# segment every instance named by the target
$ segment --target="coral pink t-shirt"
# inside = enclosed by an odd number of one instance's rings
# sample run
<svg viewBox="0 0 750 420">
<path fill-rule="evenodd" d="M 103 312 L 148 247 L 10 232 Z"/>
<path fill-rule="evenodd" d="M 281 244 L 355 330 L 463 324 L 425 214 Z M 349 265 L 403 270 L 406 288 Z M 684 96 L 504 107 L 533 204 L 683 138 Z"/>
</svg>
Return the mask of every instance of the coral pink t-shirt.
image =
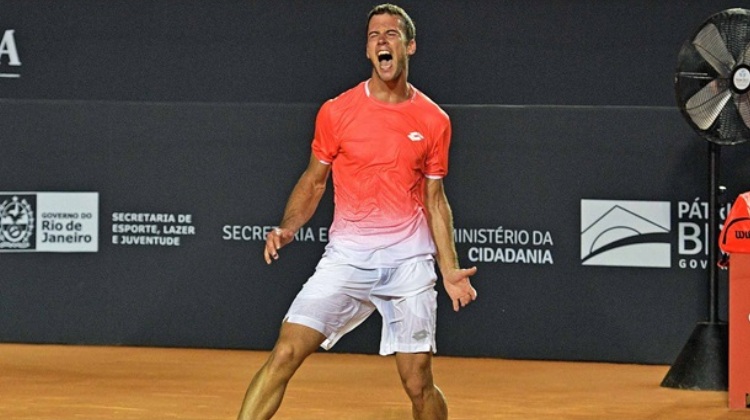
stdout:
<svg viewBox="0 0 750 420">
<path fill-rule="evenodd" d="M 412 87 L 413 95 L 410 100 L 394 105 L 371 99 L 366 81 L 321 105 L 317 118 L 312 150 L 317 159 L 332 166 L 335 209 L 326 254 L 341 261 L 364 268 L 394 267 L 414 258 L 430 258 L 436 252 L 424 210 L 425 178 L 442 178 L 447 174 L 451 127 L 448 115 L 426 96 Z"/>
</svg>

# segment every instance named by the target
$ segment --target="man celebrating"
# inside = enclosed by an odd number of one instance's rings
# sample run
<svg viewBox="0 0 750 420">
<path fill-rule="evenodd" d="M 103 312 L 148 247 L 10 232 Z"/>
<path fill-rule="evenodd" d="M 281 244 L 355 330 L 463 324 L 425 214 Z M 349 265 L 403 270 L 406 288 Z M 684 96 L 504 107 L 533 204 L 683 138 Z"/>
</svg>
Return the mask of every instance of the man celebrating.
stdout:
<svg viewBox="0 0 750 420">
<path fill-rule="evenodd" d="M 394 354 L 401 381 L 411 401 L 414 419 L 447 419 L 447 406 L 441 391 L 434 385 L 431 364 L 436 345 L 436 261 L 455 312 L 475 300 L 478 295 L 469 280 L 477 268 L 460 269 L 454 243 L 452 213 L 444 191 L 442 179 L 447 173 L 451 127 L 449 117 L 434 102 L 407 82 L 410 58 L 416 51 L 415 26 L 404 10 L 395 5 L 383 4 L 372 9 L 368 16 L 366 54 L 372 65 L 372 77 L 322 105 L 317 117 L 310 161 L 290 195 L 280 225 L 267 236 L 264 254 L 269 265 L 279 258 L 279 250 L 293 240 L 295 234 L 313 215 L 325 190 L 329 173 L 333 173 L 335 209 L 326 250 L 315 271 L 292 303 L 282 324 L 278 340 L 267 361 L 251 381 L 239 416 L 241 420 L 270 419 L 279 408 L 288 382 L 304 360 L 320 346 L 328 350 L 344 335 L 356 327 L 377 309 L 383 319 L 380 355 Z"/>
</svg>

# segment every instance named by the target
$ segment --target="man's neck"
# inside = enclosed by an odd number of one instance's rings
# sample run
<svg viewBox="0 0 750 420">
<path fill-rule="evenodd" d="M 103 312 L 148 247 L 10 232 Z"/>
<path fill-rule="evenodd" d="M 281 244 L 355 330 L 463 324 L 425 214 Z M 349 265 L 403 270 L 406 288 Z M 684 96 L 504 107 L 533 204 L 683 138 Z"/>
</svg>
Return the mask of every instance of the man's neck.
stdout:
<svg viewBox="0 0 750 420">
<path fill-rule="evenodd" d="M 368 86 L 371 97 L 382 102 L 395 104 L 403 102 L 411 99 L 413 92 L 405 77 L 400 78 L 391 82 L 385 82 L 381 80 L 375 75 L 369 80 Z"/>
</svg>

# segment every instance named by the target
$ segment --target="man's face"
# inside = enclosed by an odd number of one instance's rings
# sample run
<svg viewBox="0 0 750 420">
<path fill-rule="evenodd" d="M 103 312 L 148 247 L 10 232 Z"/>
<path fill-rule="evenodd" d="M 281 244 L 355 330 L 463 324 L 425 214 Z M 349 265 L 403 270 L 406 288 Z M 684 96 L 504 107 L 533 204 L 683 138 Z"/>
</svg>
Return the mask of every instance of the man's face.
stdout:
<svg viewBox="0 0 750 420">
<path fill-rule="evenodd" d="M 400 17 L 388 14 L 380 14 L 372 16 L 368 25 L 367 40 L 367 56 L 373 65 L 374 71 L 381 80 L 388 82 L 398 79 L 403 74 L 408 64 L 408 58 L 416 51 L 416 44 L 414 40 L 408 41 L 402 28 Z"/>
</svg>

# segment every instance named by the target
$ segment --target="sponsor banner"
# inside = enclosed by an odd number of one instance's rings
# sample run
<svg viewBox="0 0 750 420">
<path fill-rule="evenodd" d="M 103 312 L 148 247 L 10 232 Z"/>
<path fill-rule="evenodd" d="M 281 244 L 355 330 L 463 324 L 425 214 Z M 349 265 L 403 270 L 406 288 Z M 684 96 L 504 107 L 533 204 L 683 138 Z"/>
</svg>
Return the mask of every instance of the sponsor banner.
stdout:
<svg viewBox="0 0 750 420">
<path fill-rule="evenodd" d="M 465 257 L 470 262 L 476 262 L 510 264 L 554 265 L 553 250 L 554 243 L 551 232 L 546 230 L 505 228 L 501 226 L 493 228 L 454 228 L 454 239 L 457 244 L 468 244 L 469 248 Z"/>
<path fill-rule="evenodd" d="M 184 244 L 183 237 L 196 235 L 196 229 L 193 223 L 193 214 L 163 212 L 159 213 L 149 212 L 118 212 L 112 212 L 112 234 L 111 241 L 112 245 L 129 246 L 145 246 L 178 247 Z"/>
<path fill-rule="evenodd" d="M 512 229 L 500 227 L 490 228 L 459 228 L 454 228 L 454 239 L 456 244 L 469 244 L 467 254 L 460 256 L 471 262 L 511 264 L 554 265 L 552 249 L 554 245 L 552 235 L 549 231 L 525 229 Z M 263 225 L 223 225 L 222 230 L 222 239 L 226 241 L 247 241 L 263 242 L 275 226 Z M 305 226 L 295 234 L 295 242 L 317 242 L 324 243 L 328 242 L 328 227 L 309 227 Z"/>
<path fill-rule="evenodd" d="M 582 199 L 581 204 L 581 260 L 583 265 L 600 266 L 671 268 L 671 255 L 670 230 L 671 220 L 670 203 L 662 201 L 619 201 Z"/>
<path fill-rule="evenodd" d="M 582 199 L 580 203 L 581 217 L 581 244 L 580 257 L 582 265 L 595 266 L 696 269 L 705 270 L 709 267 L 708 203 L 700 200 L 671 202 L 665 201 L 639 201 Z M 718 209 L 717 220 L 724 220 L 732 205 L 728 204 Z M 721 224 L 716 228 L 721 230 Z"/>
<path fill-rule="evenodd" d="M 98 252 L 98 242 L 99 196 L 97 192 L 30 192 L 26 193 L 0 192 L 0 252 Z"/>
<path fill-rule="evenodd" d="M 265 242 L 268 234 L 272 231 L 275 226 L 265 225 L 224 225 L 222 228 L 222 240 L 227 241 L 258 242 Z M 322 227 L 318 226 L 314 227 L 308 226 L 303 226 L 295 235 L 295 242 L 311 242 L 328 243 L 328 227 Z"/>
<path fill-rule="evenodd" d="M 20 78 L 20 69 L 21 63 L 16 42 L 15 31 L 14 29 L 0 29 L 0 78 Z"/>
</svg>

